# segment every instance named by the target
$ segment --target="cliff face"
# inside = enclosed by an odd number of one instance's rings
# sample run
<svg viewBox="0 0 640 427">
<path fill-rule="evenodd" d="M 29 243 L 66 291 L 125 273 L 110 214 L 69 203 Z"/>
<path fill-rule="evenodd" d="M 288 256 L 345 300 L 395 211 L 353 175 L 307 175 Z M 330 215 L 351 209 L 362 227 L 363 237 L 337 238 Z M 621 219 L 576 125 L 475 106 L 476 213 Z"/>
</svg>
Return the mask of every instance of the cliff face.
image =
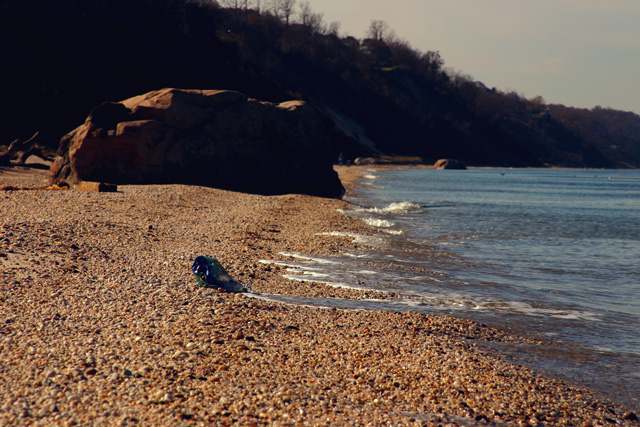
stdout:
<svg viewBox="0 0 640 427">
<path fill-rule="evenodd" d="M 590 113 L 578 110 L 571 111 L 486 87 L 482 83 L 444 71 L 444 61 L 437 52 L 417 52 L 401 42 L 341 37 L 308 23 L 284 22 L 263 11 L 222 9 L 212 2 L 177 0 L 86 0 L 34 1 L 4 0 L 0 16 L 0 57 L 13 59 L 2 68 L 5 76 L 0 82 L 5 110 L 0 116 L 0 145 L 6 145 L 15 138 L 31 136 L 35 131 L 60 137 L 81 123 L 92 108 L 105 102 L 114 102 L 166 87 L 237 90 L 253 98 L 279 103 L 292 99 L 303 100 L 317 111 L 330 133 L 330 152 L 335 160 L 341 152 L 345 160 L 378 154 L 420 156 L 430 163 L 441 158 L 460 159 L 469 165 L 510 166 L 640 167 L 640 133 L 624 129 L 640 129 L 640 117 L 632 113 L 599 115 L 603 122 L 597 128 L 586 125 Z"/>
</svg>

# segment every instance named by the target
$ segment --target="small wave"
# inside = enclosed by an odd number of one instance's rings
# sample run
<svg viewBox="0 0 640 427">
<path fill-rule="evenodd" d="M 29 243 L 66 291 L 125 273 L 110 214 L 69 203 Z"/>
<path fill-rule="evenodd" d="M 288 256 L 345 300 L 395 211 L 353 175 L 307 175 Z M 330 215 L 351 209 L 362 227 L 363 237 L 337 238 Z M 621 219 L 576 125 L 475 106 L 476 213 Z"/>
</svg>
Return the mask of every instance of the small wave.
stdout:
<svg viewBox="0 0 640 427">
<path fill-rule="evenodd" d="M 346 252 L 341 255 L 343 255 L 350 258 L 354 258 L 358 259 L 369 258 L 369 255 L 367 254 L 357 254 L 349 252 Z"/>
<path fill-rule="evenodd" d="M 347 237 L 352 238 L 354 243 L 361 244 L 367 246 L 379 248 L 383 248 L 387 246 L 386 240 L 384 236 L 378 235 L 364 235 L 355 233 L 345 232 L 324 232 L 322 233 L 318 233 L 318 235 L 332 236 L 343 237 Z M 396 234 L 395 232 L 391 231 L 385 230 L 386 234 Z"/>
<path fill-rule="evenodd" d="M 600 352 L 614 354 L 618 352 L 620 350 L 609 347 L 601 346 L 594 346 L 594 349 Z M 640 376 L 640 372 L 639 375 L 637 376 Z"/>
<path fill-rule="evenodd" d="M 387 206 L 380 208 L 369 208 L 364 210 L 368 212 L 387 214 L 385 213 L 396 214 L 401 214 L 420 213 L 424 212 L 428 209 L 444 207 L 450 207 L 455 206 L 455 203 L 446 201 L 431 202 L 422 204 L 408 201 L 404 201 L 400 202 L 392 202 Z"/>
<path fill-rule="evenodd" d="M 323 273 L 319 273 L 314 271 L 306 270 L 301 270 L 297 267 L 293 267 L 295 268 L 288 268 L 287 271 L 291 273 L 295 273 L 292 275 L 287 275 L 287 277 L 291 277 L 308 276 L 315 278 L 325 278 L 330 277 L 330 274 Z"/>
<path fill-rule="evenodd" d="M 535 307 L 527 303 L 511 301 L 483 301 L 476 303 L 476 309 L 485 310 L 516 312 L 527 315 L 534 316 L 543 316 L 563 319 L 578 320 L 596 322 L 600 321 L 600 317 L 595 313 L 587 311 L 575 310 L 566 310 Z"/>
<path fill-rule="evenodd" d="M 368 270 L 361 270 L 357 273 L 369 275 L 374 275 L 378 273 L 376 271 Z"/>
<path fill-rule="evenodd" d="M 405 202 L 394 202 L 390 204 L 390 205 L 383 209 L 384 212 L 395 213 L 409 213 L 421 211 L 422 206 L 419 204 L 411 202 Z"/>
<path fill-rule="evenodd" d="M 351 238 L 354 243 L 362 244 L 366 245 L 370 244 L 373 237 L 361 234 L 349 232 L 342 232 L 334 231 L 332 232 L 325 232 L 317 233 L 317 235 L 324 236 L 346 237 Z"/>
<path fill-rule="evenodd" d="M 393 235 L 400 235 L 404 234 L 404 231 L 402 230 L 383 230 L 385 233 Z"/>
<path fill-rule="evenodd" d="M 427 209 L 434 208 L 449 207 L 453 207 L 457 205 L 453 202 L 447 201 L 440 201 L 436 202 L 432 202 L 426 203 L 422 205 L 422 208 Z"/>
<path fill-rule="evenodd" d="M 281 252 L 278 254 L 285 256 L 306 261 L 314 262 L 319 264 L 323 264 L 336 265 L 341 263 L 336 261 L 335 261 L 324 258 L 316 257 L 312 256 L 286 252 Z"/>
<path fill-rule="evenodd" d="M 477 311 L 508 314 L 519 314 L 527 316 L 556 318 L 558 319 L 595 322 L 601 321 L 600 316 L 593 312 L 582 310 L 556 308 L 538 307 L 526 302 L 495 299 L 464 293 L 452 292 L 439 288 L 435 289 L 421 286 L 413 286 L 415 282 L 428 283 L 441 283 L 446 281 L 432 276 L 421 275 L 410 277 L 395 277 L 386 272 L 376 270 L 357 268 L 355 263 L 351 268 L 341 260 L 283 252 L 281 254 L 301 261 L 290 261 L 260 260 L 261 263 L 278 265 L 286 268 L 287 274 L 282 276 L 288 279 L 303 282 L 313 282 L 333 287 L 360 290 L 374 290 L 388 292 L 394 291 L 406 295 L 412 295 L 412 300 L 402 302 L 417 310 L 423 308 L 430 310 L 443 311 L 451 310 L 458 311 Z M 388 286 L 374 286 L 367 284 L 368 278 L 374 276 L 388 284 Z M 389 285 L 399 278 L 406 283 L 412 283 L 407 287 L 403 286 L 399 288 Z"/>
<path fill-rule="evenodd" d="M 372 218 L 364 218 L 363 221 L 368 225 L 375 227 L 387 228 L 391 227 L 396 224 L 395 223 L 391 221 L 387 220 Z"/>
<path fill-rule="evenodd" d="M 423 207 L 417 203 L 404 201 L 402 202 L 391 202 L 388 206 L 380 208 L 372 208 L 366 209 L 367 212 L 380 213 L 393 213 L 397 214 L 410 213 L 414 213 L 421 212 Z"/>
<path fill-rule="evenodd" d="M 315 280 L 310 278 L 303 275 L 295 274 L 286 274 L 281 277 L 291 280 L 301 282 L 321 284 L 330 287 L 351 290 L 366 291 L 370 291 L 371 289 L 367 287 L 352 285 L 346 283 L 334 281 L 329 281 Z M 380 292 L 390 293 L 392 291 L 380 290 L 376 290 Z"/>
</svg>

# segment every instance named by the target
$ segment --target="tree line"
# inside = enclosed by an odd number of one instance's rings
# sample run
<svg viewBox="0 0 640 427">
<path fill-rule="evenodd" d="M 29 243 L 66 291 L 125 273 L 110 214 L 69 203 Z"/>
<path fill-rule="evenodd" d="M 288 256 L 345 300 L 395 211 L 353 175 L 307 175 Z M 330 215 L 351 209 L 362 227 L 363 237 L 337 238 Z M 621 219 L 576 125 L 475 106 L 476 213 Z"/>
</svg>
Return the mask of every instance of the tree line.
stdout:
<svg viewBox="0 0 640 427">
<path fill-rule="evenodd" d="M 419 51 L 397 36 L 384 20 L 373 20 L 363 38 L 342 35 L 339 22 L 326 23 L 322 14 L 314 11 L 308 1 L 284 0 L 84 0 L 34 1 L 4 0 L 0 2 L 0 55 L 11 60 L 4 67 L 3 90 L 8 108 L 0 117 L 0 144 L 40 131 L 59 137 L 82 122 L 91 108 L 105 101 L 116 101 L 164 87 L 235 89 L 257 98 L 275 102 L 296 98 L 309 102 L 334 129 L 337 117 L 346 118 L 363 129 L 360 138 L 335 128 L 335 151 L 352 157 L 371 154 L 361 140 L 367 138 L 383 153 L 420 156 L 428 160 L 443 157 L 461 158 L 471 164 L 523 166 L 559 165 L 563 166 L 640 166 L 639 117 L 633 113 L 592 111 L 547 104 L 541 97 L 528 99 L 514 91 L 505 92 L 486 86 L 467 75 L 447 70 L 439 51 Z"/>
</svg>

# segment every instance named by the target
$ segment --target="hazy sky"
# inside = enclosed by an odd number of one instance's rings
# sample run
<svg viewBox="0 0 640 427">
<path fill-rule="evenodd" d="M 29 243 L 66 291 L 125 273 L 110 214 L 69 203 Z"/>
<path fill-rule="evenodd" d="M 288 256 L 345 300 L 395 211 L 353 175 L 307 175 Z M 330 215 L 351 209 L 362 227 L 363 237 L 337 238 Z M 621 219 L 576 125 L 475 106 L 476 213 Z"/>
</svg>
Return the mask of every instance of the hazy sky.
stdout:
<svg viewBox="0 0 640 427">
<path fill-rule="evenodd" d="M 560 103 L 573 107 L 591 108 L 597 105 L 640 113 L 640 0 L 369 0 L 309 0 L 313 11 L 323 13 L 326 24 L 335 21 L 341 22 L 341 34 L 363 38 L 372 19 L 385 20 L 399 38 L 406 40 L 415 48 L 422 51 L 438 50 L 445 61 L 445 66 L 471 76 L 489 86 L 507 91 L 514 90 L 528 98 L 540 95 L 549 103 Z"/>
</svg>

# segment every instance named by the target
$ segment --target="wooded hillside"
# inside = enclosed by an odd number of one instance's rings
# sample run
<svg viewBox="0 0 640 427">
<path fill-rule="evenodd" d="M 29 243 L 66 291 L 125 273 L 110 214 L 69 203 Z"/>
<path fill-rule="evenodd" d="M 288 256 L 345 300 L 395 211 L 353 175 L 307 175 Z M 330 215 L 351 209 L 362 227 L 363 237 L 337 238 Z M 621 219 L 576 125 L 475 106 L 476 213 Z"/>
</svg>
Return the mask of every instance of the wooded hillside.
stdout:
<svg viewBox="0 0 640 427">
<path fill-rule="evenodd" d="M 216 2 L 179 0 L 83 0 L 34 1 L 0 0 L 0 54 L 4 60 L 2 84 L 3 103 L 0 118 L 0 145 L 7 145 L 15 138 L 27 138 L 37 130 L 58 138 L 82 123 L 91 109 L 105 101 L 116 101 L 164 87 L 227 89 L 242 91 L 252 97 L 275 102 L 300 98 L 314 106 L 334 133 L 334 151 L 348 159 L 364 155 L 381 154 L 419 156 L 430 162 L 439 158 L 457 158 L 471 165 L 502 166 L 640 167 L 640 115 L 602 108 L 585 110 L 546 104 L 540 97 L 529 100 L 516 93 L 491 89 L 467 76 L 446 71 L 445 61 L 437 51 L 421 52 L 394 36 L 383 21 L 373 21 L 367 38 L 341 37 L 338 23 L 327 23 L 305 3 L 281 0 L 268 2 L 226 1 L 223 7 Z"/>
</svg>

